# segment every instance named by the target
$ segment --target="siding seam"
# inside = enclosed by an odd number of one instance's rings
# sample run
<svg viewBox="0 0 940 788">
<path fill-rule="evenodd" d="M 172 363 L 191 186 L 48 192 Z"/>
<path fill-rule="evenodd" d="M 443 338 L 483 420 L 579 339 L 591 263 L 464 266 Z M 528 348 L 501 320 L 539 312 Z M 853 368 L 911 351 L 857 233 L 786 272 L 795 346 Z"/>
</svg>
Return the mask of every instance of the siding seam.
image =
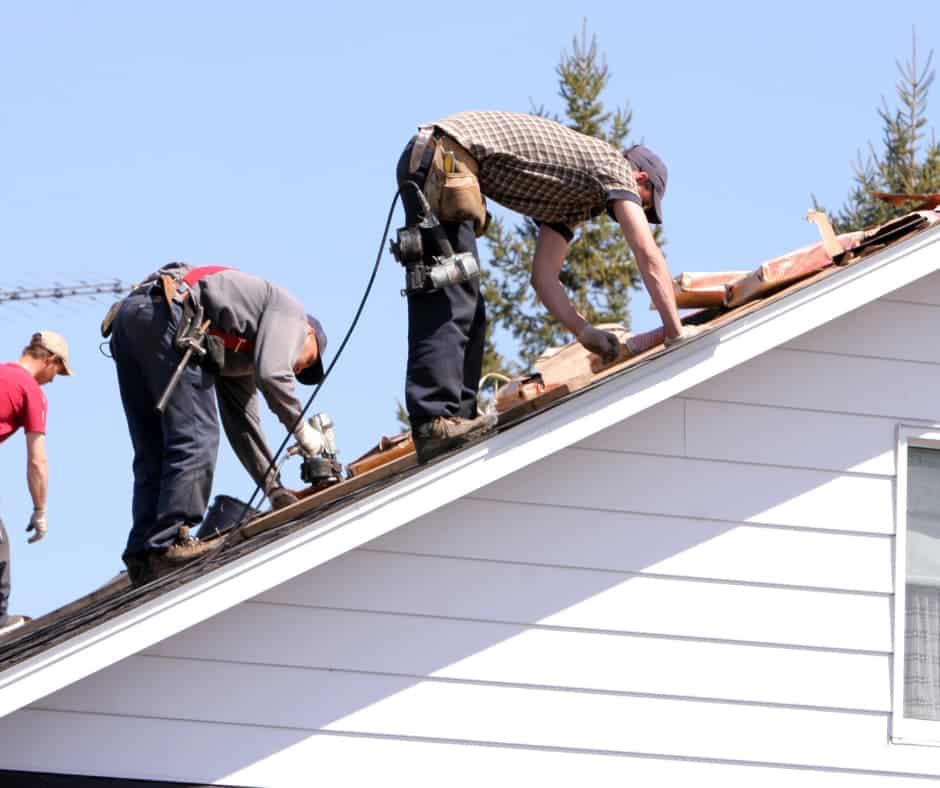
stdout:
<svg viewBox="0 0 940 788">
<path fill-rule="evenodd" d="M 686 515 L 630 509 L 613 509 L 604 507 L 553 503 L 549 504 L 532 501 L 505 499 L 469 494 L 453 504 L 468 500 L 514 506 L 523 506 L 582 511 L 632 515 L 645 517 L 722 524 L 732 527 L 765 528 L 798 532 L 822 533 L 865 537 L 886 538 L 893 538 L 894 531 L 868 531 L 828 528 L 821 526 L 798 525 L 762 522 L 747 522 L 705 517 L 698 515 Z M 878 480 L 893 479 L 896 477 L 879 477 Z"/>
<path fill-rule="evenodd" d="M 427 613 L 412 611 L 405 612 L 389 610 L 321 605 L 311 605 L 295 602 L 278 602 L 254 599 L 240 604 L 311 610 L 320 610 L 347 613 L 405 618 L 413 618 L 476 624 L 488 624 L 523 628 L 529 630 L 637 638 L 660 641 L 707 643 L 719 645 L 744 646 L 753 648 L 790 650 L 802 652 L 807 651 L 818 653 L 884 657 L 893 654 L 891 647 L 883 649 L 867 649 L 749 640 L 737 638 L 728 638 L 648 632 L 639 630 L 617 630 L 592 627 L 581 627 L 462 616 Z M 151 656 L 163 656 L 158 654 L 149 654 L 145 651 L 139 653 Z"/>
<path fill-rule="evenodd" d="M 745 759 L 713 758 L 665 752 L 653 753 L 640 751 L 595 749 L 481 740 L 363 732 L 332 729 L 328 730 L 284 725 L 256 725 L 234 722 L 214 721 L 208 724 L 237 728 L 300 732 L 340 738 L 360 738 L 435 744 L 450 744 L 472 747 L 592 755 L 601 755 L 649 760 L 676 761 L 760 768 L 776 768 L 804 772 L 810 770 L 823 772 L 936 780 L 936 774 L 921 772 L 911 772 L 870 769 L 853 769 L 849 767 L 831 766 L 809 763 L 790 763 L 778 761 L 754 761 Z M 138 719 L 135 715 L 85 711 L 58 710 L 31 706 L 23 710 L 47 714 L 84 715 L 122 719 Z M 203 723 L 185 718 L 160 717 L 160 721 Z"/>
</svg>

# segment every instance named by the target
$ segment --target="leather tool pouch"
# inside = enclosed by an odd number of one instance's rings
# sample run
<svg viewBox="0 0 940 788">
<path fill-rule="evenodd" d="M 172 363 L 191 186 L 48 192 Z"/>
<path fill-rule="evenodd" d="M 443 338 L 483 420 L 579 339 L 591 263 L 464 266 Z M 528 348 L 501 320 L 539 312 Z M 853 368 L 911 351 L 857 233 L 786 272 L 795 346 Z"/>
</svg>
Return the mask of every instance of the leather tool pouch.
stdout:
<svg viewBox="0 0 940 788">
<path fill-rule="evenodd" d="M 474 224 L 474 232 L 477 237 L 481 236 L 485 230 L 487 219 L 487 214 L 484 199 L 481 193 L 478 178 L 470 171 L 459 172 L 459 164 L 456 172 L 445 173 L 441 194 L 441 219 L 445 221 L 459 221 L 472 220 Z"/>
<path fill-rule="evenodd" d="M 475 234 L 478 238 L 485 232 L 488 222 L 488 215 L 476 173 L 477 167 L 476 161 L 460 146 L 448 137 L 443 137 L 437 141 L 431 165 L 424 186 L 424 191 L 432 210 L 441 221 L 452 222 L 473 221 Z"/>
<path fill-rule="evenodd" d="M 201 366 L 209 372 L 215 374 L 220 374 L 223 370 L 225 366 L 225 348 L 222 339 L 216 336 L 207 333 L 204 338 L 206 345 L 206 353 L 201 362 Z"/>
<path fill-rule="evenodd" d="M 184 340 L 195 336 L 199 330 L 203 319 L 202 309 L 195 306 L 191 296 L 182 298 L 182 311 L 175 338 L 176 347 L 182 351 L 188 347 Z M 215 374 L 221 373 L 225 365 L 225 347 L 221 338 L 207 333 L 202 336 L 201 342 L 206 352 L 199 356 L 193 355 L 193 362 L 210 373 Z"/>
</svg>

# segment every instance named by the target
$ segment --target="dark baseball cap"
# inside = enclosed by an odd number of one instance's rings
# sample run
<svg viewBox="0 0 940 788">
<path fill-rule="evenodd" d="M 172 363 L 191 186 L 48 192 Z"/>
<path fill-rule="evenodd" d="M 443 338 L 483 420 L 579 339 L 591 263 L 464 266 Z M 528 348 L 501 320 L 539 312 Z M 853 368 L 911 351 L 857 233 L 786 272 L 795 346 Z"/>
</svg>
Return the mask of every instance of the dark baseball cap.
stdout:
<svg viewBox="0 0 940 788">
<path fill-rule="evenodd" d="M 623 151 L 623 155 L 639 170 L 647 173 L 653 194 L 652 205 L 646 212 L 647 219 L 652 223 L 662 224 L 662 211 L 661 202 L 665 194 L 668 175 L 666 165 L 653 151 L 643 145 L 636 145 Z"/>
<path fill-rule="evenodd" d="M 308 314 L 306 317 L 308 325 L 313 329 L 316 336 L 318 348 L 318 356 L 317 361 L 300 371 L 295 376 L 299 382 L 305 385 L 315 385 L 321 382 L 324 377 L 324 371 L 323 360 L 327 344 L 327 336 L 320 322 L 314 317 Z"/>
</svg>

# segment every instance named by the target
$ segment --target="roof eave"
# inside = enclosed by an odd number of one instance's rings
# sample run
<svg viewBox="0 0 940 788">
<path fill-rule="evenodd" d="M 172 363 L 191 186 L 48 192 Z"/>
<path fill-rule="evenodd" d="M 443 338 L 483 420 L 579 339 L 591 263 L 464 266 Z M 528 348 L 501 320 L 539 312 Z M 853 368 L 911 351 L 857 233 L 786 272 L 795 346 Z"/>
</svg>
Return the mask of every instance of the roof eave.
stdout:
<svg viewBox="0 0 940 788">
<path fill-rule="evenodd" d="M 932 247 L 940 240 L 940 224 L 904 240 L 834 275 L 823 279 L 608 380 L 487 441 L 433 465 L 304 528 L 18 664 L 0 675 L 0 716 L 4 716 L 55 691 L 261 593 L 549 455 L 578 442 L 790 340 L 940 269 L 940 253 Z"/>
</svg>

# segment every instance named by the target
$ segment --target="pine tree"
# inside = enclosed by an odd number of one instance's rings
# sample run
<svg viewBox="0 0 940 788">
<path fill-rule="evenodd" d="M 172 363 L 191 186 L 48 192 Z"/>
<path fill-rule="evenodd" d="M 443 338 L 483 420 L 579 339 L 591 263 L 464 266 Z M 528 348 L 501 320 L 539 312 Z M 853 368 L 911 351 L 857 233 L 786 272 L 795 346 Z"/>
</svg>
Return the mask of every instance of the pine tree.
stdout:
<svg viewBox="0 0 940 788">
<path fill-rule="evenodd" d="M 883 151 L 879 154 L 870 143 L 867 159 L 863 160 L 860 152 L 854 167 L 854 183 L 843 209 L 835 217 L 833 223 L 838 231 L 853 230 L 880 224 L 910 211 L 913 204 L 891 205 L 874 196 L 876 192 L 922 194 L 940 192 L 940 147 L 932 130 L 927 141 L 927 96 L 935 75 L 932 65 L 933 51 L 929 52 L 925 65 L 918 67 L 916 33 L 912 39 L 912 59 L 903 65 L 895 61 L 900 77 L 896 87 L 899 105 L 891 110 L 884 98 L 878 112 L 883 124 Z"/>
<path fill-rule="evenodd" d="M 572 337 L 541 305 L 530 282 L 535 245 L 538 229 L 533 221 L 526 219 L 510 230 L 501 220 L 493 220 L 486 236 L 491 258 L 484 272 L 483 288 L 486 298 L 491 331 L 496 326 L 505 329 L 518 345 L 516 352 L 524 369 L 547 347 L 571 341 Z M 605 214 L 581 228 L 572 245 L 560 278 L 574 304 L 590 323 L 617 322 L 629 327 L 629 290 L 640 282 L 638 269 L 618 224 Z M 556 70 L 567 125 L 577 131 L 603 139 L 618 149 L 623 148 L 630 131 L 632 114 L 627 106 L 609 112 L 600 97 L 611 79 L 605 57 L 599 52 L 595 34 L 588 39 L 586 22 L 580 36 L 574 36 L 571 53 L 564 51 Z M 484 372 L 509 367 L 495 350 L 490 336 Z M 549 116 L 541 106 L 534 114 Z"/>
</svg>

